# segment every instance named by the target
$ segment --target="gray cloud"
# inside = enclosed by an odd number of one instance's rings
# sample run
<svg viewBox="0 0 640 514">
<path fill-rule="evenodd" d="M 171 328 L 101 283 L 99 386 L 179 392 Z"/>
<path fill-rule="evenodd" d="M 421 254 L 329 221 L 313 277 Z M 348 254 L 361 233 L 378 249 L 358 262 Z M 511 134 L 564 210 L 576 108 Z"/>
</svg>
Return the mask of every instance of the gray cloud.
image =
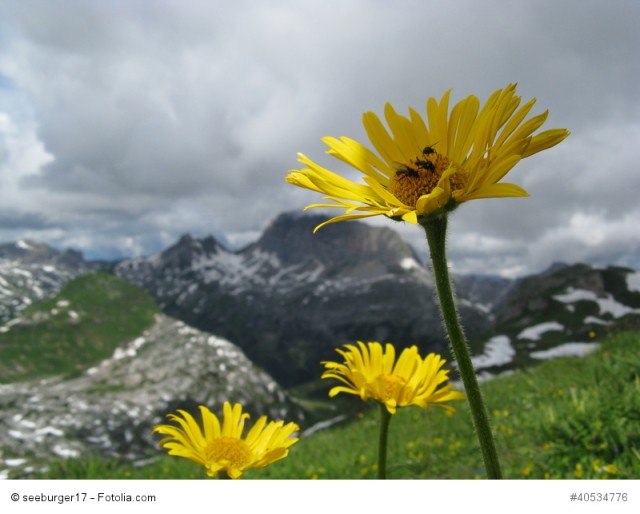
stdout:
<svg viewBox="0 0 640 514">
<path fill-rule="evenodd" d="M 0 114 L 5 116 L 0 134 L 8 143 L 0 143 L 0 184 L 12 184 L 0 193 L 6 216 L 0 236 L 25 234 L 107 255 L 156 252 L 184 232 L 226 234 L 229 240 L 244 243 L 280 212 L 318 201 L 317 196 L 284 183 L 287 170 L 295 167 L 298 150 L 343 172 L 345 168 L 323 154 L 322 135 L 364 137 L 360 115 L 369 110 L 380 112 L 388 100 L 403 112 L 409 105 L 423 111 L 426 98 L 453 88 L 455 100 L 472 93 L 482 97 L 515 80 L 524 99 L 537 97 L 536 112 L 551 109 L 546 128 L 569 127 L 573 136 L 556 148 L 520 163 L 506 178 L 530 190 L 531 198 L 470 202 L 453 215 L 450 248 L 454 266 L 461 271 L 519 273 L 542 268 L 555 260 L 623 261 L 638 268 L 638 236 L 628 228 L 639 215 L 636 197 L 640 180 L 637 170 L 640 103 L 636 90 L 640 75 L 636 56 L 640 41 L 636 26 L 640 7 L 633 1 L 531 0 L 521 2 L 456 0 L 320 2 L 97 1 L 63 0 L 57 2 L 8 0 L 0 8 Z M 423 252 L 422 236 L 417 229 L 377 220 L 397 228 Z M 603 234 L 594 245 L 588 238 L 595 226 Z M 28 220 L 44 220 L 40 233 Z"/>
</svg>

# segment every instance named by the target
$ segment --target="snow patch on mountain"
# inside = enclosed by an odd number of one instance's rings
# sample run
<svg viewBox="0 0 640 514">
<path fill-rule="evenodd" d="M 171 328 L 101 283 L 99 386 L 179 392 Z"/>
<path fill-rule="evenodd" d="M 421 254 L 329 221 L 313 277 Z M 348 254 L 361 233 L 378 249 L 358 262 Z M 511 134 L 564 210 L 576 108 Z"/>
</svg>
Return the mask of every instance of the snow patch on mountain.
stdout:
<svg viewBox="0 0 640 514">
<path fill-rule="evenodd" d="M 632 292 L 640 292 L 640 272 L 634 272 L 627 274 L 626 279 L 627 289 Z"/>
<path fill-rule="evenodd" d="M 411 257 L 405 257 L 400 261 L 400 265 L 402 269 L 407 270 L 422 269 L 422 265 L 415 259 Z"/>
<path fill-rule="evenodd" d="M 498 335 L 491 338 L 485 345 L 483 354 L 472 357 L 472 361 L 475 367 L 479 369 L 495 366 L 502 366 L 510 363 L 516 355 L 516 352 L 512 345 L 509 337 L 505 335 Z"/>
<path fill-rule="evenodd" d="M 520 339 L 539 340 L 543 334 L 549 331 L 563 331 L 565 327 L 561 324 L 557 322 L 554 321 L 550 322 L 544 322 L 527 328 L 523 330 L 518 334 L 517 338 Z"/>
<path fill-rule="evenodd" d="M 584 356 L 594 351 L 599 347 L 599 343 L 572 342 L 568 342 L 547 350 L 543 350 L 531 352 L 530 356 L 535 359 L 544 360 L 554 358 L 573 356 Z"/>
<path fill-rule="evenodd" d="M 585 317 L 584 322 L 586 324 L 598 324 L 604 326 L 610 325 L 612 323 L 611 322 L 603 320 L 597 317 L 592 316 L 589 316 Z"/>
<path fill-rule="evenodd" d="M 620 318 L 631 313 L 635 314 L 640 313 L 640 309 L 634 309 L 619 302 L 609 293 L 603 296 L 599 296 L 593 291 L 578 289 L 572 287 L 568 287 L 565 293 L 553 296 L 554 299 L 567 305 L 573 307 L 572 304 L 582 301 L 592 301 L 598 304 L 600 309 L 600 314 L 610 314 L 615 318 Z"/>
</svg>

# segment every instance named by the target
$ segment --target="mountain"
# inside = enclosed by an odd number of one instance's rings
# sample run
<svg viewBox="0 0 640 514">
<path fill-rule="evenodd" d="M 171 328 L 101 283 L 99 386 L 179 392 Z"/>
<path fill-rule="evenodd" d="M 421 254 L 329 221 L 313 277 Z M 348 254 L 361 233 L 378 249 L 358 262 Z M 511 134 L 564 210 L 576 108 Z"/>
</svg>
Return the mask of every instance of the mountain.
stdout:
<svg viewBox="0 0 640 514">
<path fill-rule="evenodd" d="M 484 275 L 473 274 L 467 275 L 453 276 L 454 285 L 459 294 L 459 299 L 463 302 L 469 302 L 486 313 L 492 320 L 492 312 L 494 308 L 502 299 L 511 286 L 513 280 L 494 275 Z"/>
<path fill-rule="evenodd" d="M 557 263 L 542 273 L 524 277 L 511 282 L 501 293 L 491 310 L 493 324 L 489 333 L 472 338 L 471 345 L 474 350 L 474 361 L 480 373 L 488 376 L 508 370 L 530 366 L 541 360 L 568 355 L 580 355 L 592 351 L 609 333 L 627 330 L 640 331 L 640 273 L 631 269 L 613 266 L 604 268 L 593 267 L 585 264 L 572 265 Z"/>
<path fill-rule="evenodd" d="M 102 263 L 85 261 L 81 253 L 74 250 L 58 251 L 44 244 L 28 240 L 21 240 L 14 243 L 6 243 L 0 244 L 0 323 L 6 322 L 18 316 L 21 311 L 35 301 L 46 299 L 54 294 L 67 282 L 73 278 L 90 271 L 103 268 Z"/>
<path fill-rule="evenodd" d="M 317 379 L 322 371 L 321 361 L 336 358 L 335 348 L 357 340 L 393 342 L 400 347 L 416 344 L 424 351 L 445 351 L 446 345 L 430 272 L 420 263 L 413 249 L 395 231 L 356 222 L 330 225 L 313 235 L 313 228 L 324 220 L 322 216 L 284 213 L 271 223 L 258 241 L 237 252 L 229 251 L 213 238 L 197 239 L 185 235 L 173 246 L 153 257 L 122 261 L 113 270 L 117 275 L 147 290 L 156 300 L 164 312 L 202 330 L 221 335 L 239 345 L 251 360 L 268 372 L 283 386 L 290 386 Z M 490 327 L 486 312 L 469 300 L 460 309 L 467 330 L 483 331 Z"/>
<path fill-rule="evenodd" d="M 11 324 L 0 333 L 0 368 L 3 379 L 23 379 L 0 385 L 0 478 L 8 468 L 43 466 L 53 457 L 75 457 L 93 452 L 106 456 L 134 459 L 145 459 L 155 445 L 151 432 L 153 425 L 165 421 L 165 415 L 179 408 L 193 409 L 202 403 L 216 409 L 226 401 L 242 403 L 254 417 L 264 414 L 276 419 L 305 422 L 305 413 L 268 374 L 254 365 L 238 347 L 225 339 L 198 330 L 162 314 L 145 292 L 113 275 L 91 273 L 70 281 L 53 298 L 26 308 L 20 322 Z"/>
<path fill-rule="evenodd" d="M 589 329 L 596 325 L 603 325 L 635 312 L 640 306 L 640 291 L 637 284 L 637 272 L 631 269 L 613 266 L 604 268 L 594 267 L 584 264 L 555 264 L 542 273 L 521 278 L 514 282 L 494 309 L 496 323 L 503 326 L 523 327 L 533 320 L 540 320 L 540 316 L 551 318 L 557 317 L 566 318 L 569 313 L 574 315 Z"/>
</svg>

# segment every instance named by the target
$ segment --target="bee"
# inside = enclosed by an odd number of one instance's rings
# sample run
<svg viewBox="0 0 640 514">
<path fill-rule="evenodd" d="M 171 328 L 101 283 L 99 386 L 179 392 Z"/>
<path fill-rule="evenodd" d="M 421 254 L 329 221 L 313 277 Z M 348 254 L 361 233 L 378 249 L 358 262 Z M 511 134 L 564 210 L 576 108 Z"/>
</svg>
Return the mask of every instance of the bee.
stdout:
<svg viewBox="0 0 640 514">
<path fill-rule="evenodd" d="M 416 160 L 415 163 L 417 167 L 426 171 L 434 172 L 435 168 L 434 164 L 430 161 L 426 160 Z"/>
<path fill-rule="evenodd" d="M 405 167 L 401 167 L 396 171 L 396 175 L 404 176 L 409 177 L 416 178 L 420 176 L 418 171 L 411 168 Z"/>
<path fill-rule="evenodd" d="M 434 147 L 431 146 L 427 146 L 422 150 L 423 155 L 430 155 L 437 152 L 432 148 Z"/>
</svg>

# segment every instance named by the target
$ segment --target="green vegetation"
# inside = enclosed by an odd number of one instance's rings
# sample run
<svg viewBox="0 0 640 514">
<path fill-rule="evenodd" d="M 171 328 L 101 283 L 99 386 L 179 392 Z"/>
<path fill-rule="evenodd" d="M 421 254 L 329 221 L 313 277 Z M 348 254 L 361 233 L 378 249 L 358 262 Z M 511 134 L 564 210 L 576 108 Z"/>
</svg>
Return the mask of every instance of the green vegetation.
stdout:
<svg viewBox="0 0 640 514">
<path fill-rule="evenodd" d="M 586 357 L 562 358 L 482 384 L 492 421 L 505 477 L 514 479 L 533 478 L 640 478 L 640 333 L 622 333 L 605 340 L 600 350 Z M 388 474 L 390 478 L 450 478 L 455 479 L 484 478 L 484 468 L 465 402 L 457 402 L 458 410 L 452 415 L 434 407 L 425 411 L 415 408 L 400 409 L 391 421 L 389 439 Z M 310 435 L 292 447 L 288 457 L 268 467 L 247 472 L 245 478 L 376 478 L 378 410 L 356 402 L 350 416 L 351 422 Z M 151 463 L 139 466 L 93 457 L 85 460 L 58 462 L 51 467 L 45 478 L 93 478 L 110 479 L 133 478 L 207 478 L 204 469 L 191 461 L 169 456 L 159 449 L 151 458 Z"/>
<path fill-rule="evenodd" d="M 54 297 L 44 302 L 32 305 L 23 312 L 19 323 L 12 325 L 8 331 L 0 334 L 0 381 L 5 383 L 56 375 L 71 375 L 89 367 L 110 356 L 122 342 L 139 336 L 143 330 L 152 324 L 157 308 L 152 298 L 140 289 L 111 274 L 101 273 L 91 273 L 77 278 L 70 282 Z"/>
</svg>

